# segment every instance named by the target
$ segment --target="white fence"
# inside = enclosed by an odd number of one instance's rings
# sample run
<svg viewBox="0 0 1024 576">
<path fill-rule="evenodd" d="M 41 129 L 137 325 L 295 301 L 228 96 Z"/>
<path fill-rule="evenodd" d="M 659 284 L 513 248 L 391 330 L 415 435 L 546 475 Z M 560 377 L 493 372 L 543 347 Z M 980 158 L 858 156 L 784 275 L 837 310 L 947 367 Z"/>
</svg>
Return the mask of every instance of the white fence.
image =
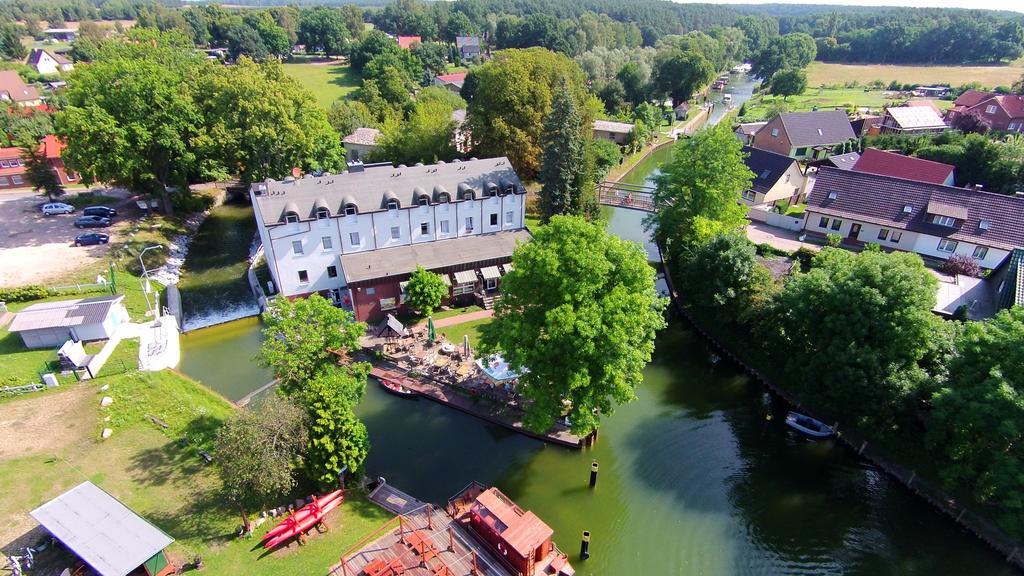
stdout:
<svg viewBox="0 0 1024 576">
<path fill-rule="evenodd" d="M 763 222 L 768 225 L 792 231 L 799 231 L 803 229 L 803 216 L 796 217 L 783 215 L 756 207 L 751 207 L 748 212 L 747 216 L 751 221 Z"/>
</svg>

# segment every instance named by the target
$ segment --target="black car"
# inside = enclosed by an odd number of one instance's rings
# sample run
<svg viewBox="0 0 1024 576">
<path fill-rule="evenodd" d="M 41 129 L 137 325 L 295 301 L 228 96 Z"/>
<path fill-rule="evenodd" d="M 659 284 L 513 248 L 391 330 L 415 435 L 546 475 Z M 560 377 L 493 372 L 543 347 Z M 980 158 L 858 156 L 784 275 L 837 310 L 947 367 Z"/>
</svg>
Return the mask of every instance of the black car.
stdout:
<svg viewBox="0 0 1024 576">
<path fill-rule="evenodd" d="M 102 244 L 107 244 L 109 240 L 109 236 L 107 234 L 99 233 L 89 233 L 80 235 L 75 238 L 75 246 L 84 246 Z"/>
<path fill-rule="evenodd" d="M 111 218 L 118 213 L 115 209 L 104 206 L 90 206 L 83 209 L 83 215 L 88 216 L 97 216 L 107 218 Z"/>
<path fill-rule="evenodd" d="M 106 227 L 111 225 L 111 221 L 109 218 L 97 216 L 82 216 L 74 220 L 74 226 L 77 228 L 85 228 Z"/>
</svg>

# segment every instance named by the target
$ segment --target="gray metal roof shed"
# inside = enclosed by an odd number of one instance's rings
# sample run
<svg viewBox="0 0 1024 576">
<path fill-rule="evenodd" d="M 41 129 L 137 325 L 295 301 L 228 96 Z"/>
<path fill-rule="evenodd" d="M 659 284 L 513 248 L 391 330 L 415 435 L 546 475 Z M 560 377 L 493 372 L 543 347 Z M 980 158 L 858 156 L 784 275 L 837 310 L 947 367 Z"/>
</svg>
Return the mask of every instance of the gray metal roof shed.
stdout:
<svg viewBox="0 0 1024 576">
<path fill-rule="evenodd" d="M 30 512 L 31 516 L 56 538 L 102 576 L 125 576 L 159 554 L 173 542 L 172 538 L 131 510 L 115 498 L 90 482 L 86 481 Z"/>
</svg>

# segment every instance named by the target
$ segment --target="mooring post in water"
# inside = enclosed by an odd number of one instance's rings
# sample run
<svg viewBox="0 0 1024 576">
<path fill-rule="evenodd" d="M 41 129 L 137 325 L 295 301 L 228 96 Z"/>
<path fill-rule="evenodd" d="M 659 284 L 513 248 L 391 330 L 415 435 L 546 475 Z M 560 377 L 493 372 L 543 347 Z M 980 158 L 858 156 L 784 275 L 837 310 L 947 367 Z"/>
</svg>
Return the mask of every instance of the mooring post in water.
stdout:
<svg viewBox="0 0 1024 576">
<path fill-rule="evenodd" d="M 596 486 L 598 475 L 599 466 L 597 460 L 593 460 L 591 467 L 589 483 L 590 488 L 594 488 Z"/>
<path fill-rule="evenodd" d="M 585 530 L 582 534 L 581 546 L 580 551 L 580 556 L 581 560 L 587 560 L 590 556 L 589 550 L 590 538 L 590 532 Z"/>
</svg>

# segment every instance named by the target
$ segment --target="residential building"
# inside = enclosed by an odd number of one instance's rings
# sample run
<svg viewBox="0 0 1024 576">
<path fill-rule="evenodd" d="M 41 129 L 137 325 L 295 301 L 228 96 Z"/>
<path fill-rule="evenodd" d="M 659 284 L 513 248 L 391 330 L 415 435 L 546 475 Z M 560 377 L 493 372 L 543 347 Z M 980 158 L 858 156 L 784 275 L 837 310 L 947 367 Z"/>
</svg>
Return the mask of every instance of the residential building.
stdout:
<svg viewBox="0 0 1024 576">
<path fill-rule="evenodd" d="M 1024 95 L 1004 95 L 974 90 L 967 90 L 956 99 L 952 108 L 947 111 L 947 119 L 951 125 L 955 125 L 957 120 L 968 114 L 973 114 L 979 117 L 994 130 L 1009 132 L 1024 132 Z"/>
<path fill-rule="evenodd" d="M 875 135 L 880 134 L 879 127 L 883 117 L 871 114 L 859 114 L 850 121 L 854 134 L 858 137 L 869 135 Z"/>
<path fill-rule="evenodd" d="M 0 70 L 0 106 L 33 107 L 41 106 L 43 102 L 36 88 L 35 87 L 26 85 L 17 72 L 13 70 Z"/>
<path fill-rule="evenodd" d="M 0 189 L 26 187 L 30 186 L 26 176 L 27 170 L 21 149 L 17 147 L 0 148 Z M 67 170 L 61 156 L 64 146 L 54 135 L 46 135 L 41 143 L 40 148 L 49 164 L 59 177 L 61 184 L 66 185 L 76 182 L 79 178 L 75 172 Z"/>
<path fill-rule="evenodd" d="M 681 120 L 685 120 L 687 116 L 690 109 L 690 106 L 688 102 L 681 102 L 673 108 L 674 117 L 677 121 Z"/>
<path fill-rule="evenodd" d="M 43 33 L 46 38 L 59 42 L 73 42 L 76 38 L 77 34 L 77 30 L 69 28 L 47 28 Z"/>
<path fill-rule="evenodd" d="M 752 123 L 742 123 L 738 125 L 734 132 L 738 140 L 746 146 L 752 144 L 754 135 L 759 129 L 767 124 L 767 122 L 754 122 Z"/>
<path fill-rule="evenodd" d="M 758 206 L 765 205 L 774 206 L 776 202 L 785 200 L 793 204 L 800 203 L 807 180 L 797 161 L 790 157 L 772 152 L 745 146 L 743 148 L 746 166 L 754 173 L 751 188 L 741 193 L 741 201 L 747 205 Z"/>
<path fill-rule="evenodd" d="M 901 106 L 887 108 L 879 126 L 880 133 L 901 134 L 914 134 L 937 133 L 945 131 L 949 128 L 935 109 L 929 106 Z"/>
<path fill-rule="evenodd" d="M 822 160 L 834 153 L 841 153 L 844 144 L 856 138 L 846 113 L 841 110 L 828 111 L 783 113 L 772 119 L 753 135 L 752 145 L 757 148 L 783 154 L 801 160 Z"/>
<path fill-rule="evenodd" d="M 947 86 L 920 86 L 912 91 L 912 95 L 933 98 L 939 98 L 948 94 L 951 88 Z"/>
<path fill-rule="evenodd" d="M 860 158 L 860 153 L 854 152 L 844 153 L 831 156 L 820 165 L 832 166 L 839 169 L 848 170 L 853 169 L 853 167 Z"/>
<path fill-rule="evenodd" d="M 467 75 L 464 71 L 460 73 L 444 74 L 436 76 L 434 80 L 435 85 L 444 87 L 456 94 L 460 94 Z"/>
<path fill-rule="evenodd" d="M 1024 247 L 1024 197 L 991 193 L 862 172 L 822 167 L 818 171 L 815 184 L 808 196 L 803 229 L 809 235 L 823 237 L 829 234 L 839 234 L 847 244 L 878 243 L 883 249 L 913 252 L 928 258 L 943 260 L 957 253 L 975 258 L 984 269 L 996 268 L 1014 248 Z"/>
<path fill-rule="evenodd" d="M 25 64 L 36 69 L 40 74 L 49 75 L 64 73 L 73 70 L 74 65 L 72 61 L 64 55 L 44 49 L 33 49 L 30 53 Z"/>
<path fill-rule="evenodd" d="M 955 167 L 951 165 L 872 148 L 866 148 L 852 167 L 854 171 L 890 176 L 923 182 L 948 186 L 954 186 L 954 173 Z"/>
<path fill-rule="evenodd" d="M 123 303 L 124 295 L 116 295 L 48 302 L 34 304 L 17 313 L 9 326 L 7 331 L 19 333 L 25 346 L 29 348 L 58 348 L 68 340 L 81 341 L 104 340 L 110 338 L 118 326 L 129 321 L 129 316 Z"/>
<path fill-rule="evenodd" d="M 481 46 L 482 46 L 481 40 L 479 36 L 456 36 L 456 45 L 460 58 L 464 60 L 470 60 L 482 54 Z"/>
<path fill-rule="evenodd" d="M 1011 253 L 1009 257 L 993 271 L 988 279 L 995 290 L 995 306 L 999 309 L 1004 309 L 1016 306 L 1024 307 L 1024 249 L 1016 248 Z"/>
<path fill-rule="evenodd" d="M 594 120 L 592 128 L 594 138 L 608 140 L 622 146 L 627 143 L 634 127 L 633 124 L 627 123 L 603 120 Z"/>
<path fill-rule="evenodd" d="M 485 301 L 499 291 L 501 277 L 517 244 L 531 239 L 525 227 L 525 189 L 505 157 L 438 164 L 394 167 L 390 164 L 351 165 L 347 173 L 254 183 L 250 189 L 261 240 L 277 290 L 287 298 L 319 293 L 354 311 L 357 319 L 375 321 L 404 304 L 403 283 L 418 265 L 441 274 L 452 287 L 451 296 L 455 302 Z"/>
<path fill-rule="evenodd" d="M 400 48 L 408 50 L 411 49 L 414 44 L 418 44 L 422 43 L 421 36 L 397 36 L 397 42 Z"/>
<path fill-rule="evenodd" d="M 380 130 L 373 128 L 362 127 L 356 129 L 353 133 L 348 135 L 343 138 L 342 142 L 346 152 L 346 159 L 351 162 L 354 161 L 365 161 L 378 147 L 378 139 L 381 135 Z"/>
</svg>

